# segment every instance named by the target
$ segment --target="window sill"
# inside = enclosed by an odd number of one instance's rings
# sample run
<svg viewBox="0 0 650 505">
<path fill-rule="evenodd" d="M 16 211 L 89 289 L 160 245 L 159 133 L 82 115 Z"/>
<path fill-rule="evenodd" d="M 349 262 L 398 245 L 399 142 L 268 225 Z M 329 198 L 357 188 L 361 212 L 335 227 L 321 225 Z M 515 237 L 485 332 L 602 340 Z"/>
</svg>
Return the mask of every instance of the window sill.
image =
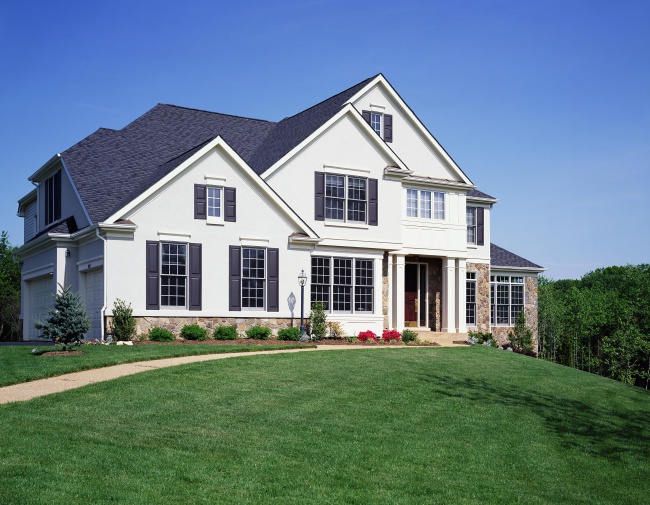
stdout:
<svg viewBox="0 0 650 505">
<path fill-rule="evenodd" d="M 329 221 L 325 221 L 325 226 L 338 227 L 344 228 L 363 229 L 369 229 L 368 225 L 364 223 L 355 223 L 343 222 Z"/>
<path fill-rule="evenodd" d="M 206 224 L 209 225 L 224 226 L 224 220 L 221 218 L 207 217 L 206 220 Z"/>
</svg>

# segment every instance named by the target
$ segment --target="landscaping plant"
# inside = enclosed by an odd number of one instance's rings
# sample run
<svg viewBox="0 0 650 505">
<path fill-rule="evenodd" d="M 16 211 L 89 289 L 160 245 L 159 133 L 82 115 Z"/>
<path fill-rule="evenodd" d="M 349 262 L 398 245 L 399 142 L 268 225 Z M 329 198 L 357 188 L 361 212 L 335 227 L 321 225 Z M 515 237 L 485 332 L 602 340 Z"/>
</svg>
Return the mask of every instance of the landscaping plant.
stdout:
<svg viewBox="0 0 650 505">
<path fill-rule="evenodd" d="M 334 321 L 329 321 L 331 322 L 327 322 L 328 330 L 328 337 L 332 339 L 340 339 L 344 336 L 344 332 L 343 328 L 342 323 Z"/>
<path fill-rule="evenodd" d="M 56 345 L 61 343 L 63 350 L 69 350 L 78 345 L 84 334 L 90 330 L 90 320 L 86 314 L 84 306 L 78 293 L 73 293 L 70 286 L 66 286 L 61 292 L 54 295 L 54 309 L 47 308 L 49 315 L 44 322 L 39 321 L 35 323 L 35 327 L 41 331 L 43 337 L 52 339 Z"/>
<path fill-rule="evenodd" d="M 188 340 L 192 340 L 203 341 L 207 339 L 207 331 L 205 328 L 201 328 L 198 324 L 184 325 L 180 333 L 181 338 Z"/>
<path fill-rule="evenodd" d="M 175 339 L 174 334 L 167 330 L 159 327 L 155 327 L 150 330 L 148 335 L 150 340 L 154 341 L 163 342 L 170 342 Z"/>
<path fill-rule="evenodd" d="M 309 324 L 311 331 L 312 339 L 317 340 L 322 340 L 326 336 L 328 327 L 327 324 L 327 316 L 325 310 L 325 305 L 321 302 L 314 302 L 312 305 L 311 312 L 309 318 Z"/>
<path fill-rule="evenodd" d="M 284 329 L 278 331 L 278 339 L 285 341 L 300 341 L 300 329 L 296 327 L 291 327 Z"/>
<path fill-rule="evenodd" d="M 516 317 L 514 330 L 510 330 L 508 337 L 509 339 L 510 345 L 514 351 L 523 354 L 529 354 L 534 355 L 533 334 L 532 330 L 526 325 L 525 311 L 521 310 Z"/>
<path fill-rule="evenodd" d="M 371 341 L 377 342 L 378 340 L 377 335 L 373 332 L 370 330 L 365 330 L 367 331 L 360 332 L 358 335 L 358 340 L 362 342 Z"/>
<path fill-rule="evenodd" d="M 222 326 L 215 328 L 213 335 L 216 340 L 236 340 L 238 337 L 237 328 L 234 326 Z"/>
<path fill-rule="evenodd" d="M 407 343 L 416 342 L 417 340 L 417 333 L 413 331 L 408 329 L 404 329 L 401 335 L 403 343 Z"/>
<path fill-rule="evenodd" d="M 401 333 L 396 330 L 391 330 L 385 329 L 382 333 L 382 340 L 385 342 L 390 342 L 392 341 L 397 342 L 401 341 Z"/>
<path fill-rule="evenodd" d="M 266 340 L 270 337 L 271 333 L 271 329 L 261 326 L 253 326 L 248 330 L 246 332 L 247 338 L 261 340 Z"/>
<path fill-rule="evenodd" d="M 130 304 L 127 305 L 126 302 L 118 298 L 114 303 L 113 316 L 111 323 L 111 332 L 113 335 L 114 340 L 123 341 L 131 341 L 136 334 L 136 322 L 133 316 L 133 312 Z"/>
</svg>

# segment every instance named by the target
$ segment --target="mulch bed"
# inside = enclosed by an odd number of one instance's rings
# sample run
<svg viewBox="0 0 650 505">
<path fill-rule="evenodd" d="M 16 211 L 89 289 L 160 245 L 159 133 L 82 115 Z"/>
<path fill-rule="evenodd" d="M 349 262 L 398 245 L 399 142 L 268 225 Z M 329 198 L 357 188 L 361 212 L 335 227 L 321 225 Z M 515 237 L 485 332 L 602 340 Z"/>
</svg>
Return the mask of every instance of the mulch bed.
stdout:
<svg viewBox="0 0 650 505">
<path fill-rule="evenodd" d="M 303 343 L 294 341 L 283 341 L 275 339 L 263 340 L 246 339 L 228 340 L 212 340 L 198 341 L 177 339 L 171 342 L 139 341 L 134 341 L 134 345 L 231 345 L 235 344 L 240 345 L 267 345 L 271 344 L 278 345 L 297 345 L 310 346 L 315 344 L 336 345 L 346 346 L 353 345 L 362 345 L 372 347 L 386 345 L 382 343 L 368 342 L 348 342 L 347 340 L 331 339 Z M 433 341 L 432 343 L 408 344 L 409 346 L 413 345 L 424 346 L 440 346 Z"/>
</svg>

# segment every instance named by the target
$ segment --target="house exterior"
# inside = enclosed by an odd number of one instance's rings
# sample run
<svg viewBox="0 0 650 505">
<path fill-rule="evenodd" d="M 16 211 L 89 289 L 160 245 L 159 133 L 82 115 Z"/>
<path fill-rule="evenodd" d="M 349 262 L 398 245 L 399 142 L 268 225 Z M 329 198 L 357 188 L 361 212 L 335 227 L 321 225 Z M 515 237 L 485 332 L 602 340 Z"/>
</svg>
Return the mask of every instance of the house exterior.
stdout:
<svg viewBox="0 0 650 505">
<path fill-rule="evenodd" d="M 116 298 L 131 304 L 141 334 L 158 325 L 178 331 L 185 324 L 197 322 L 207 327 L 236 323 L 241 330 L 258 323 L 277 329 L 297 324 L 300 317 L 300 289 L 297 278 L 302 269 L 308 274 L 305 307 L 316 300 L 325 303 L 329 320 L 341 322 L 347 335 L 392 328 L 466 334 L 468 330 L 491 331 L 504 339 L 518 311 L 525 309 L 529 326 L 537 328 L 537 276 L 544 268 L 490 243 L 491 210 L 498 200 L 478 190 L 387 81 L 381 73 L 278 123 L 160 104 L 120 130 L 100 129 L 50 160 L 28 178 L 37 187 L 19 201 L 18 215 L 24 218 L 25 244 L 17 251 L 22 261 L 22 315 L 24 340 L 40 338 L 33 321 L 44 318 L 55 291 L 68 284 L 83 297 L 92 323 L 87 339 L 101 339 L 108 332 Z"/>
</svg>

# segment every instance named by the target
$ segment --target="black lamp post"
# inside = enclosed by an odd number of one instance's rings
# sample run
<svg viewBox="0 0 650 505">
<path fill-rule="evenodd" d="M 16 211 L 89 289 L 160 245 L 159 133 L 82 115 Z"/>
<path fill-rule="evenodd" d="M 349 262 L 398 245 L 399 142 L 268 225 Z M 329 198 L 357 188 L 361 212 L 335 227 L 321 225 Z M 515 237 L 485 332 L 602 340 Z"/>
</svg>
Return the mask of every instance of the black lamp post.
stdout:
<svg viewBox="0 0 650 505">
<path fill-rule="evenodd" d="M 306 284 L 307 280 L 307 276 L 304 271 L 304 269 L 302 269 L 298 277 L 299 284 L 301 288 L 301 306 L 300 325 L 300 329 L 301 337 L 305 335 L 304 318 L 304 288 Z"/>
</svg>

